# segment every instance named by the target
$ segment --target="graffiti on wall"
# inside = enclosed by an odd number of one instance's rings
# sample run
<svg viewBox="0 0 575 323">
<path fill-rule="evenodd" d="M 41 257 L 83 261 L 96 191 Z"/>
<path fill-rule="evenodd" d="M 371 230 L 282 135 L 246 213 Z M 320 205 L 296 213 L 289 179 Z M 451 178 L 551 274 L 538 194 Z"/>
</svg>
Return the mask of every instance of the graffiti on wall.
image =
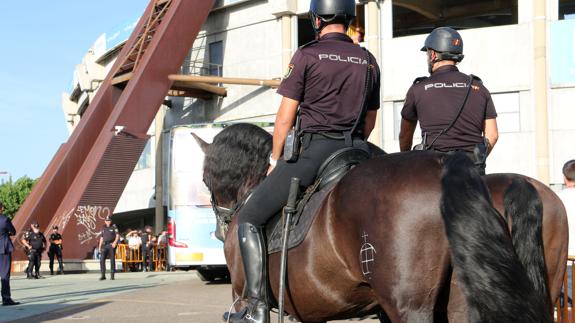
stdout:
<svg viewBox="0 0 575 323">
<path fill-rule="evenodd" d="M 74 208 L 71 209 L 71 210 L 62 214 L 58 220 L 57 218 L 55 222 L 59 227 L 59 229 L 63 231 L 66 227 L 74 211 Z"/>
<path fill-rule="evenodd" d="M 108 216 L 112 216 L 112 211 L 110 207 L 96 206 L 91 206 L 77 206 L 73 214 L 73 215 L 76 220 L 76 224 L 80 227 L 78 230 L 78 239 L 81 244 L 87 243 L 93 239 L 98 237 L 100 233 L 96 226 L 99 221 L 100 223 Z"/>
</svg>

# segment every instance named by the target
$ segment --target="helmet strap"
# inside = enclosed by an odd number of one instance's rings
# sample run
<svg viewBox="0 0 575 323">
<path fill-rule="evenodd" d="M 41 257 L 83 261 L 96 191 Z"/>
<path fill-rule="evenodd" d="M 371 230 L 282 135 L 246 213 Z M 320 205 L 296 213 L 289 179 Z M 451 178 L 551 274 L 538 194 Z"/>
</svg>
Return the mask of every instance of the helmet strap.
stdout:
<svg viewBox="0 0 575 323">
<path fill-rule="evenodd" d="M 318 15 L 313 12 L 310 12 L 311 23 L 314 30 L 316 34 L 316 38 L 319 38 L 319 35 L 323 29 L 324 28 L 339 17 L 337 15 L 333 15 L 333 16 L 328 18 L 324 17 Z M 353 19 L 347 19 L 347 21 L 344 25 L 346 29 L 348 29 Z M 319 20 L 319 25 L 316 25 L 316 22 L 318 18 Z"/>
</svg>

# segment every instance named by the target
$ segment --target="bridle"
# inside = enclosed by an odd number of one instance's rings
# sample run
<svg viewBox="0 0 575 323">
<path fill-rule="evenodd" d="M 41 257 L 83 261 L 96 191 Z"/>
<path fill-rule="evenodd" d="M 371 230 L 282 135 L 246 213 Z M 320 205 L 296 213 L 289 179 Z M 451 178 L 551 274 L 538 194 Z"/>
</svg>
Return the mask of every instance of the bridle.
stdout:
<svg viewBox="0 0 575 323">
<path fill-rule="evenodd" d="M 212 189 L 210 184 L 208 188 L 211 196 L 210 198 L 210 202 L 215 215 L 219 226 L 223 229 L 224 233 L 226 233 L 234 215 L 247 201 L 251 195 L 252 191 L 253 190 L 249 190 L 242 198 L 237 201 L 233 208 L 229 208 L 223 207 L 218 204 Z"/>
</svg>

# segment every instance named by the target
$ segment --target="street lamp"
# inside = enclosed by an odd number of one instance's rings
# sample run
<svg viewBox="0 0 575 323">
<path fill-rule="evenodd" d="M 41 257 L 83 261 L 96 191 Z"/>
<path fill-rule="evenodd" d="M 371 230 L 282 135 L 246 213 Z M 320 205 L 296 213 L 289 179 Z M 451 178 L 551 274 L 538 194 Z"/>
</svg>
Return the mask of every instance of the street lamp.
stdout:
<svg viewBox="0 0 575 323">
<path fill-rule="evenodd" d="M 11 174 L 9 172 L 5 171 L 0 171 L 0 176 L 5 175 L 3 176 L 8 176 L 10 182 L 11 177 Z M 3 179 L 2 178 L 1 184 L 4 184 L 5 180 Z"/>
</svg>

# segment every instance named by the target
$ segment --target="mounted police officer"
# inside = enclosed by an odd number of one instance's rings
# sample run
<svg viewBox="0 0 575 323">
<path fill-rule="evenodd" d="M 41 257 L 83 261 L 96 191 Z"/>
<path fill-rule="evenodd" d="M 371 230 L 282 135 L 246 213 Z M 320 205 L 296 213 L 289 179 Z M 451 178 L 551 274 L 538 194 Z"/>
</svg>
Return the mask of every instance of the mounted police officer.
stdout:
<svg viewBox="0 0 575 323">
<path fill-rule="evenodd" d="M 115 250 L 120 237 L 119 235 L 119 231 L 116 226 L 112 224 L 112 219 L 110 215 L 105 218 L 105 225 L 102 229 L 100 236 L 99 242 L 100 258 L 100 265 L 101 275 L 100 280 L 106 280 L 105 273 L 106 268 L 105 265 L 106 258 L 110 257 L 110 279 L 114 281 L 115 269 Z"/>
<path fill-rule="evenodd" d="M 46 248 L 46 240 L 44 234 L 40 231 L 38 222 L 31 222 L 31 230 L 25 233 L 24 237 L 22 242 L 28 250 L 28 257 L 29 261 L 27 269 L 27 279 L 36 279 L 41 278 L 40 274 L 41 254 Z"/>
<path fill-rule="evenodd" d="M 399 137 L 401 151 L 406 151 L 411 149 L 415 129 L 418 121 L 422 131 L 423 142 L 414 149 L 426 149 L 444 152 L 461 151 L 466 152 L 481 173 L 485 173 L 485 160 L 497 142 L 498 134 L 496 119 L 497 115 L 490 93 L 483 85 L 481 80 L 477 77 L 461 73 L 456 66 L 463 58 L 463 40 L 457 31 L 448 27 L 440 27 L 432 31 L 428 36 L 421 51 L 426 51 L 430 76 L 416 79 L 407 93 L 402 113 L 401 129 Z"/>
<path fill-rule="evenodd" d="M 346 31 L 356 14 L 355 0 L 311 0 L 310 17 L 318 39 L 299 48 L 294 55 L 278 91 L 283 98 L 276 116 L 272 150 L 267 178 L 256 188 L 238 214 L 238 236 L 246 280 L 248 307 L 230 317 L 230 322 L 269 322 L 269 309 L 266 301 L 267 273 L 266 259 L 267 255 L 263 227 L 270 218 L 279 212 L 286 203 L 291 177 L 299 177 L 303 186 L 311 186 L 321 165 L 333 152 L 351 146 L 368 150 L 366 139 L 374 128 L 379 102 L 379 68 L 373 56 L 356 44 L 346 35 Z M 286 161 L 287 153 L 282 150 L 292 126 L 299 127 L 295 137 L 302 140 L 299 158 Z"/>
<path fill-rule="evenodd" d="M 54 275 L 53 267 L 54 263 L 54 258 L 56 257 L 58 261 L 59 267 L 58 274 L 63 274 L 62 246 L 62 237 L 58 230 L 58 226 L 53 226 L 52 231 L 53 229 L 52 233 L 49 238 L 50 244 L 48 253 L 49 259 L 49 263 L 50 275 Z"/>
</svg>

